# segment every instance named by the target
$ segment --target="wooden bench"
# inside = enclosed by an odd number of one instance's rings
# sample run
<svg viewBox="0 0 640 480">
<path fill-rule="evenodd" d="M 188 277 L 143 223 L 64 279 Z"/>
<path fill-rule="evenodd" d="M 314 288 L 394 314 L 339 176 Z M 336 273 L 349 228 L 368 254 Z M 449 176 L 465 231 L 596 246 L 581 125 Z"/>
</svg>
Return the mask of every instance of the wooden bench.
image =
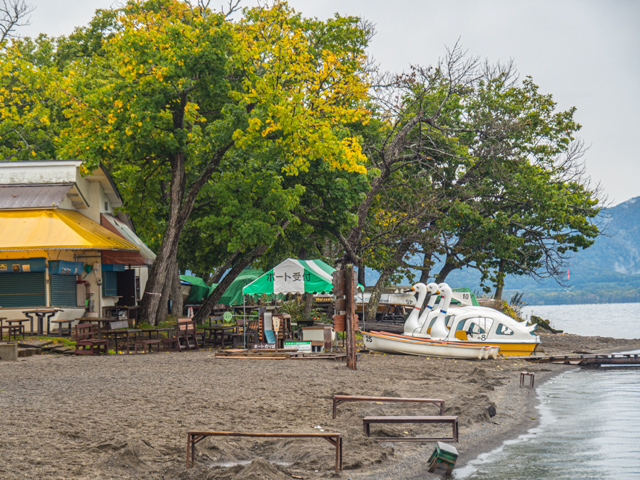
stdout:
<svg viewBox="0 0 640 480">
<path fill-rule="evenodd" d="M 137 355 L 139 345 L 142 349 L 142 353 L 152 353 L 153 350 L 152 347 L 154 344 L 157 348 L 157 352 L 159 352 L 162 341 L 161 339 L 150 339 L 144 340 L 140 339 L 135 341 L 134 346 L 134 351 Z"/>
<path fill-rule="evenodd" d="M 195 465 L 195 445 L 206 437 L 213 436 L 253 437 L 266 438 L 322 438 L 334 445 L 336 450 L 335 465 L 335 472 L 338 473 L 342 471 L 343 467 L 342 453 L 343 441 L 343 434 L 339 433 L 268 433 L 246 432 L 203 431 L 188 431 L 186 467 L 189 468 Z"/>
<path fill-rule="evenodd" d="M 444 405 L 444 400 L 438 399 L 412 398 L 389 397 L 367 396 L 337 395 L 333 395 L 333 417 L 335 420 L 337 413 L 337 406 L 342 403 L 347 402 L 363 401 L 380 402 L 405 402 L 428 403 L 439 405 L 440 411 L 440 415 L 443 415 L 445 406 Z"/>
<path fill-rule="evenodd" d="M 50 324 L 57 324 L 58 328 L 58 336 L 67 336 L 71 337 L 72 333 L 72 323 L 76 320 L 70 319 L 62 319 L 60 320 L 49 320 L 48 329 L 50 328 Z M 67 328 L 65 329 L 62 327 L 67 323 Z"/>
<path fill-rule="evenodd" d="M 458 416 L 369 416 L 363 418 L 364 433 L 369 437 L 370 435 L 370 425 L 374 423 L 407 423 L 450 424 L 452 427 L 452 437 L 419 437 L 415 438 L 397 437 L 371 437 L 375 440 L 382 441 L 391 441 L 396 442 L 400 441 L 411 442 L 453 441 L 458 442 Z"/>
<path fill-rule="evenodd" d="M 23 341 L 25 337 L 24 326 L 20 324 L 18 325 L 0 325 L 0 342 L 2 340 L 4 333 L 5 328 L 8 332 L 8 341 L 11 342 L 11 337 L 13 334 L 14 340 L 18 340 L 18 335 L 22 335 Z"/>
</svg>

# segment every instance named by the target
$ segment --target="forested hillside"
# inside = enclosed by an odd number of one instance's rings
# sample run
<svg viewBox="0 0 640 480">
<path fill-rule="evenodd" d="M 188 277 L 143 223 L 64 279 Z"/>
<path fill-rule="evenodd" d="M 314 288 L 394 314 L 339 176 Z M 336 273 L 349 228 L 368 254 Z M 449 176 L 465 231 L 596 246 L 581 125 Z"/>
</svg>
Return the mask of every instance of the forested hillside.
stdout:
<svg viewBox="0 0 640 480">
<path fill-rule="evenodd" d="M 507 277 L 504 298 L 509 298 L 517 291 L 524 291 L 524 301 L 531 304 L 596 303 L 640 302 L 640 197 L 637 197 L 611 208 L 605 209 L 601 212 L 599 221 L 603 226 L 603 233 L 596 240 L 593 246 L 573 255 L 568 270 L 569 278 L 565 275 L 563 279 L 564 287 L 550 278 L 539 283 L 529 278 Z M 473 270 L 451 272 L 447 280 L 451 285 L 466 285 L 479 290 L 479 275 Z"/>
</svg>

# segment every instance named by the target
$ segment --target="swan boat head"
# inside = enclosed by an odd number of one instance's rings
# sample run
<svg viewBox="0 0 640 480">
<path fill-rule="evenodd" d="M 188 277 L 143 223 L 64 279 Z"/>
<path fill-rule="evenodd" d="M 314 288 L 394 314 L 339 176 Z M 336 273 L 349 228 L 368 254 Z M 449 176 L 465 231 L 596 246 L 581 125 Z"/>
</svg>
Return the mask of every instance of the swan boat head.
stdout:
<svg viewBox="0 0 640 480">
<path fill-rule="evenodd" d="M 427 286 L 423 283 L 416 283 L 410 290 L 417 292 L 417 298 L 416 303 L 411 312 L 409 316 L 405 322 L 405 332 L 408 328 L 412 331 L 418 327 L 418 323 L 420 315 L 421 307 L 425 300 L 427 292 Z"/>
</svg>

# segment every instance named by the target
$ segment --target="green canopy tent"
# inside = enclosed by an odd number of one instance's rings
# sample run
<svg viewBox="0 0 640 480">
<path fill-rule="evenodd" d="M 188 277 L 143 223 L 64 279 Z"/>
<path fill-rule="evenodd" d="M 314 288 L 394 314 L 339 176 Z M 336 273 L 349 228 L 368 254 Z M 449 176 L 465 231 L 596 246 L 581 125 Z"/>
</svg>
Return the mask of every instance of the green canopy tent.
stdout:
<svg viewBox="0 0 640 480">
<path fill-rule="evenodd" d="M 242 305 L 243 301 L 243 295 L 242 291 L 245 286 L 260 277 L 264 272 L 259 269 L 245 269 L 240 273 L 227 289 L 218 302 L 225 305 Z"/>
<path fill-rule="evenodd" d="M 209 296 L 218 284 L 214 284 L 211 286 L 207 285 L 205 281 L 201 278 L 189 275 L 180 275 L 181 283 L 191 285 L 188 296 L 185 301 L 186 304 L 193 304 L 200 303 L 205 298 Z"/>
<path fill-rule="evenodd" d="M 238 275 L 220 298 L 219 303 L 226 305 L 241 305 L 243 302 L 242 288 L 263 274 L 263 271 L 258 269 L 246 269 Z M 189 275 L 180 275 L 181 284 L 190 286 L 189 294 L 185 301 L 188 304 L 195 304 L 200 303 L 211 294 L 218 284 L 207 285 L 205 281 L 201 278 Z"/>
</svg>

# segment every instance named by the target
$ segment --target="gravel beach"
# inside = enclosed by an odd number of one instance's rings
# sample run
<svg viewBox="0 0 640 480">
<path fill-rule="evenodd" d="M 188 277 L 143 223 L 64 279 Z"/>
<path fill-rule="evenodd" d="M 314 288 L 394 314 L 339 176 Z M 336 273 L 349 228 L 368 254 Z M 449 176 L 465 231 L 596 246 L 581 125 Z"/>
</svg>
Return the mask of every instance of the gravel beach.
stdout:
<svg viewBox="0 0 640 480">
<path fill-rule="evenodd" d="M 2 417 L 0 479 L 256 479 L 275 480 L 296 478 L 407 479 L 441 478 L 443 470 L 427 474 L 427 461 L 434 444 L 380 443 L 363 436 L 362 417 L 366 415 L 436 415 L 438 408 L 429 404 L 348 403 L 340 406 L 335 421 L 331 414 L 331 397 L 340 394 L 440 398 L 446 402 L 445 415 L 459 415 L 460 432 L 458 467 L 499 446 L 506 439 L 514 438 L 537 424 L 536 397 L 534 389 L 519 387 L 519 373 L 524 370 L 535 373 L 536 385 L 570 367 L 547 364 L 531 364 L 522 359 L 506 358 L 497 360 L 469 361 L 377 354 L 361 354 L 357 371 L 348 370 L 344 363 L 324 360 L 301 361 L 289 360 L 216 359 L 214 351 L 84 357 L 45 355 L 22 358 L 15 362 L 0 362 L 0 410 Z M 198 444 L 195 468 L 185 469 L 187 430 L 215 430 L 269 432 L 315 432 L 322 431 L 344 433 L 344 473 L 334 474 L 334 448 L 324 440 L 208 438 Z M 579 352 L 606 353 L 640 349 L 640 340 L 543 334 L 539 353 L 555 355 Z M 437 427 L 421 425 L 375 426 L 371 434 L 413 436 L 438 433 Z M 498 413 L 491 418 L 486 409 L 493 405 Z"/>
</svg>

